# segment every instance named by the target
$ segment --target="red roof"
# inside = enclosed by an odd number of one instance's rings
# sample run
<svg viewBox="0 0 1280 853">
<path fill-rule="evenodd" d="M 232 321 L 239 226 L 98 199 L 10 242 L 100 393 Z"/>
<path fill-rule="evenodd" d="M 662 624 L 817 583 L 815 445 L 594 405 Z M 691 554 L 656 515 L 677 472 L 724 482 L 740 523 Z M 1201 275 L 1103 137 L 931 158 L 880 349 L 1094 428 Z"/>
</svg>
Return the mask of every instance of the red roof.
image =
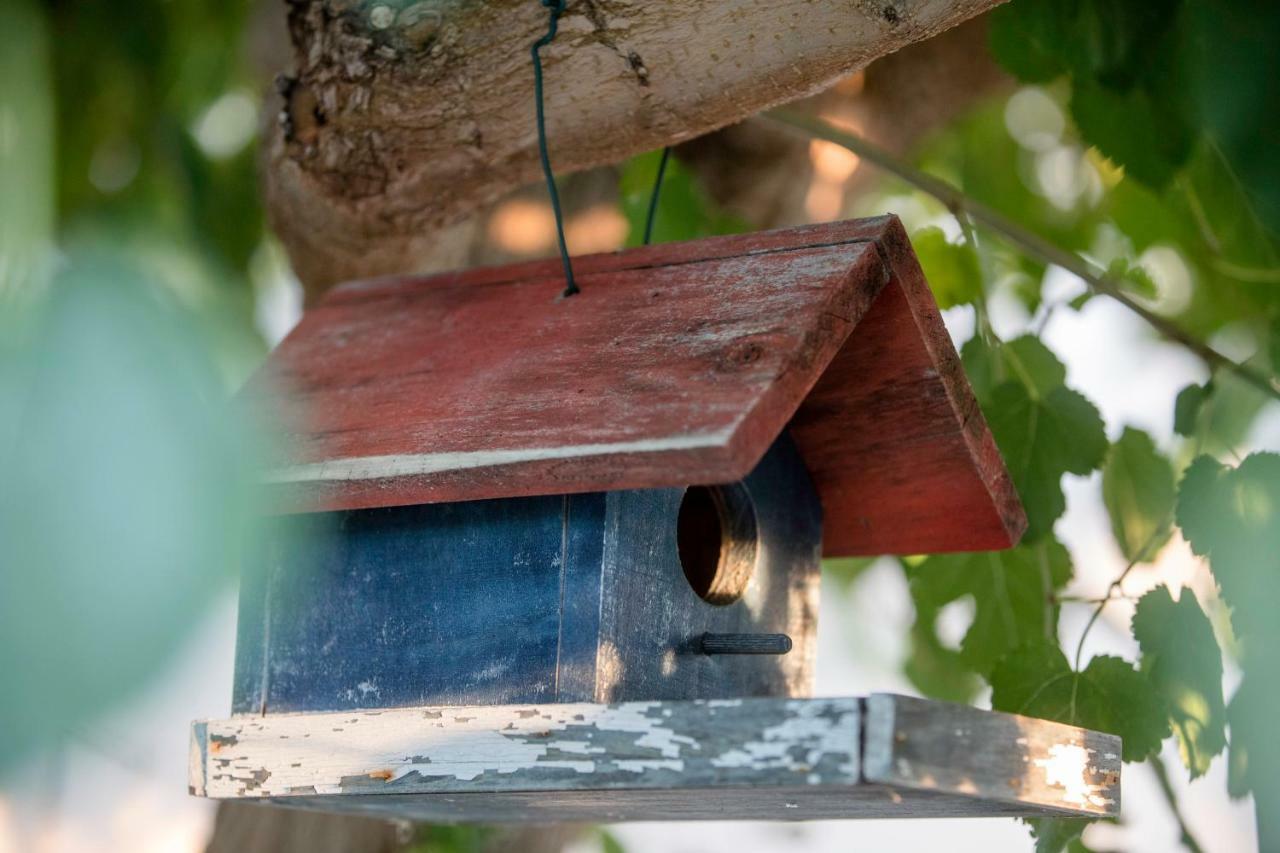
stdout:
<svg viewBox="0 0 1280 853">
<path fill-rule="evenodd" d="M 435 275 L 351 282 L 338 287 L 306 315 L 242 392 L 242 401 L 284 423 L 286 458 L 264 476 L 287 511 L 313 511 L 730 481 L 744 477 L 788 423 L 823 501 L 827 555 L 910 553 L 1003 548 L 1015 544 L 1026 523 L 1018 501 L 899 221 L 885 217 L 636 249 L 574 259 L 581 294 L 564 300 L 558 260 Z"/>
</svg>

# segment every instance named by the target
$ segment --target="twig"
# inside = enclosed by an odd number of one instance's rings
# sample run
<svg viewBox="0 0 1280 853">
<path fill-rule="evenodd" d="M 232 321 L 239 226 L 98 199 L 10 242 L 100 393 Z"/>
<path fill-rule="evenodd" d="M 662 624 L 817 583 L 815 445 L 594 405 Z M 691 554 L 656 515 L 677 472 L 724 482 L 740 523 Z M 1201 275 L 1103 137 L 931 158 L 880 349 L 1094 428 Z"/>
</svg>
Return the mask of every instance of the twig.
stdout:
<svg viewBox="0 0 1280 853">
<path fill-rule="evenodd" d="M 1108 604 L 1118 598 L 1124 598 L 1122 587 L 1123 582 L 1140 561 L 1150 558 L 1148 553 L 1173 520 L 1173 512 L 1171 509 L 1153 530 L 1118 577 L 1112 581 L 1103 597 L 1099 600 L 1077 643 L 1074 660 L 1074 669 L 1079 672 L 1082 654 L 1086 638 Z"/>
<path fill-rule="evenodd" d="M 767 118 L 846 148 L 865 160 L 889 172 L 940 201 L 952 212 L 962 211 L 1040 260 L 1060 267 L 1078 276 L 1095 292 L 1114 299 L 1139 316 L 1164 337 L 1185 347 L 1199 357 L 1211 370 L 1220 368 L 1231 372 L 1275 399 L 1280 399 L 1280 386 L 1272 379 L 1248 366 L 1226 357 L 1173 322 L 1143 306 L 1121 290 L 1116 282 L 1080 255 L 1062 248 L 968 196 L 950 183 L 911 167 L 863 138 L 838 130 L 822 120 L 784 111 L 772 111 L 765 114 Z"/>
<path fill-rule="evenodd" d="M 1203 853 L 1203 850 L 1191 832 L 1180 811 L 1176 795 L 1172 787 L 1167 770 L 1161 757 L 1158 753 L 1150 758 L 1149 763 L 1155 775 L 1169 807 L 1175 819 L 1181 834 L 1180 840 L 1184 847 L 1191 853 Z"/>
</svg>

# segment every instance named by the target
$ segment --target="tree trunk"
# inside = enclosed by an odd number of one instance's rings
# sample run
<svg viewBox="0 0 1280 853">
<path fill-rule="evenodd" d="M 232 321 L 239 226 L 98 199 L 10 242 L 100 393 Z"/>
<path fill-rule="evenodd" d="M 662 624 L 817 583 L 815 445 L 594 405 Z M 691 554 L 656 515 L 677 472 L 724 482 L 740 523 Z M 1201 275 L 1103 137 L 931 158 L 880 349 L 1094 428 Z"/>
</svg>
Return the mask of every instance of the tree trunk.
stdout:
<svg viewBox="0 0 1280 853">
<path fill-rule="evenodd" d="M 547 30 L 547 9 L 532 0 L 494 0 L 482 4 L 437 0 L 408 5 L 400 0 L 291 0 L 288 25 L 295 50 L 295 71 L 280 81 L 282 104 L 267 140 L 264 165 L 268 211 L 300 277 L 313 289 L 352 277 L 410 271 L 449 261 L 440 252 L 441 230 L 538 176 L 530 44 Z M 622 0 L 573 0 L 564 13 L 555 43 L 544 49 L 548 129 L 554 166 L 560 174 L 611 162 L 729 125 L 765 108 L 807 96 L 886 53 L 933 35 L 995 5 L 999 0 L 694 0 L 681 3 L 651 3 Z M 468 235 L 453 233 L 445 241 L 462 248 Z"/>
</svg>

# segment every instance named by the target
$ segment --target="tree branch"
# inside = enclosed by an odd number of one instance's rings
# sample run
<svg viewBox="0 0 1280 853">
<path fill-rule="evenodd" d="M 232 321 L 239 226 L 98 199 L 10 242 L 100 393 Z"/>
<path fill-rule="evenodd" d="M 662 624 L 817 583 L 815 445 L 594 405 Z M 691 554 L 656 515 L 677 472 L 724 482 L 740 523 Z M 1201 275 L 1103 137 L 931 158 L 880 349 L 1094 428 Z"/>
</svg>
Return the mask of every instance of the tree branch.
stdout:
<svg viewBox="0 0 1280 853">
<path fill-rule="evenodd" d="M 265 144 L 264 175 L 268 213 L 300 276 L 311 288 L 355 276 L 414 271 L 432 254 L 438 231 L 538 177 L 530 46 L 545 26 L 545 10 L 537 0 L 496 0 L 478 5 L 457 0 L 291 0 L 288 15 L 296 68 L 279 83 L 280 101 Z M 549 140 L 558 174 L 600 165 L 707 133 L 767 108 L 807 96 L 881 56 L 949 28 L 1001 2 L 996 0 L 696 0 L 682 3 L 637 3 L 620 0 L 572 0 L 562 17 L 556 42 L 544 50 Z"/>
<path fill-rule="evenodd" d="M 1167 769 L 1160 754 L 1155 754 L 1148 762 L 1152 769 L 1160 786 L 1161 790 L 1177 824 L 1180 832 L 1180 840 L 1184 847 L 1191 853 L 1203 853 L 1203 850 L 1191 832 L 1181 813 L 1177 799 L 1169 778 Z"/>
<path fill-rule="evenodd" d="M 1172 321 L 1150 310 L 1122 291 L 1116 283 L 1089 261 L 1075 253 L 1065 250 L 968 196 L 947 182 L 909 166 L 858 136 L 843 132 L 818 119 L 775 110 L 769 118 L 844 147 L 940 201 L 954 213 L 965 213 L 1033 256 L 1071 272 L 1083 280 L 1094 292 L 1115 300 L 1142 318 L 1163 337 L 1181 345 L 1197 355 L 1209 368 L 1229 371 L 1273 398 L 1280 399 L 1280 384 L 1250 367 L 1228 358 L 1195 337 Z"/>
</svg>

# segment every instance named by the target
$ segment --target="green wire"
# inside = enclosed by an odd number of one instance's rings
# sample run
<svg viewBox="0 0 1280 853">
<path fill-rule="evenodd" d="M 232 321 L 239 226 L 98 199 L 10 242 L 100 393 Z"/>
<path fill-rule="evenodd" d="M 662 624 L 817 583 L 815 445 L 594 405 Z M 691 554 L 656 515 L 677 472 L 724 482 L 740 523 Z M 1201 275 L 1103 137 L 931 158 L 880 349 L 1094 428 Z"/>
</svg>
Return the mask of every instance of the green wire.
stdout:
<svg viewBox="0 0 1280 853">
<path fill-rule="evenodd" d="M 549 9 L 548 32 L 532 44 L 531 51 L 534 68 L 536 119 L 541 164 L 547 185 L 555 220 L 560 253 L 567 284 L 562 295 L 567 298 L 581 291 L 575 281 L 565 237 L 561 206 L 548 151 L 543 100 L 543 71 L 539 53 L 540 48 L 549 45 L 556 36 L 559 17 L 565 7 L 565 0 L 541 0 L 541 4 Z"/>
<path fill-rule="evenodd" d="M 643 237 L 643 245 L 650 245 L 659 199 L 659 195 L 668 161 L 671 153 L 671 145 L 663 149 L 648 209 Z"/>
</svg>

